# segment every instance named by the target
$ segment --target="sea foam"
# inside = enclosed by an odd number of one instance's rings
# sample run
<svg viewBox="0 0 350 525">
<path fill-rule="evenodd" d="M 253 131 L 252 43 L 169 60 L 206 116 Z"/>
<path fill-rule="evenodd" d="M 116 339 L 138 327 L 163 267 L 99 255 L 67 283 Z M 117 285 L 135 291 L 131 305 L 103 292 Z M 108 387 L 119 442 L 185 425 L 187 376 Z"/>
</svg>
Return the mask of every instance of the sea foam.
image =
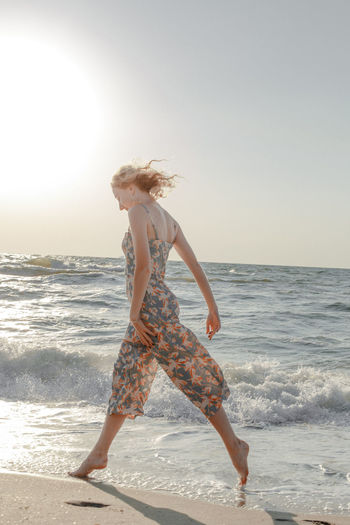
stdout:
<svg viewBox="0 0 350 525">
<path fill-rule="evenodd" d="M 231 362 L 219 363 L 232 393 L 224 405 L 231 421 L 243 425 L 260 427 L 270 424 L 309 423 L 322 423 L 329 422 L 342 425 L 350 425 L 350 389 L 348 377 L 340 372 L 324 371 L 311 367 L 302 366 L 289 370 L 281 367 L 278 361 L 259 360 L 238 365 Z M 92 353 L 71 352 L 53 347 L 42 349 L 26 349 L 24 344 L 20 348 L 13 344 L 9 346 L 3 339 L 0 348 L 0 395 L 3 399 L 33 402 L 64 402 L 85 401 L 91 404 L 105 406 L 111 391 L 112 372 L 115 356 Z M 202 414 L 173 384 L 163 370 L 159 367 L 149 398 L 144 407 L 145 415 L 152 417 L 165 417 L 169 419 L 192 421 L 203 421 Z"/>
</svg>

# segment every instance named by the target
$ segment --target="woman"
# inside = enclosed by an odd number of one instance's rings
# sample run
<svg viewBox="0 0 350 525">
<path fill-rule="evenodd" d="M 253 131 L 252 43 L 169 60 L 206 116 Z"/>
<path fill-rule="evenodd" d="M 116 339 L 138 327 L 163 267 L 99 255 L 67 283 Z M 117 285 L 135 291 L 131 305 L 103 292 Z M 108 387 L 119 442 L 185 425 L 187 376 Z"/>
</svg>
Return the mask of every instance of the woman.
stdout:
<svg viewBox="0 0 350 525">
<path fill-rule="evenodd" d="M 248 473 L 247 457 L 249 445 L 235 435 L 221 402 L 231 394 L 219 366 L 192 331 L 179 322 L 179 305 L 176 297 L 164 282 L 165 268 L 170 250 L 173 246 L 193 274 L 207 303 L 209 311 L 206 322 L 206 332 L 210 340 L 221 327 L 218 309 L 206 276 L 185 237 L 179 224 L 156 200 L 164 195 L 164 189 L 173 186 L 176 175 L 169 176 L 151 167 L 152 160 L 146 166 L 130 165 L 122 166 L 112 178 L 111 187 L 121 210 L 128 210 L 130 226 L 123 239 L 122 246 L 125 257 L 126 292 L 130 303 L 130 319 L 113 371 L 112 393 L 109 400 L 105 421 L 100 437 L 91 452 L 78 469 L 68 473 L 72 476 L 86 477 L 92 470 L 106 468 L 108 450 L 116 434 L 127 417 L 132 419 L 143 414 L 143 406 L 147 399 L 159 364 L 174 383 L 207 418 L 222 438 L 232 462 L 240 477 L 239 486 L 246 485 Z"/>
</svg>

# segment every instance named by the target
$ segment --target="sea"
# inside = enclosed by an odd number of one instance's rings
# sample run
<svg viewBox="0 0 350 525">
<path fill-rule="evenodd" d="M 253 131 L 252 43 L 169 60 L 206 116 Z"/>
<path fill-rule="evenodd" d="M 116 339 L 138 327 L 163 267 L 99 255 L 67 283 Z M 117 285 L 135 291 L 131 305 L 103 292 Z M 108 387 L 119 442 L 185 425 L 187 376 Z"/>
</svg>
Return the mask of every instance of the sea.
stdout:
<svg viewBox="0 0 350 525">
<path fill-rule="evenodd" d="M 221 328 L 211 341 L 205 334 L 207 307 L 194 278 L 183 261 L 168 260 L 165 279 L 180 303 L 180 321 L 191 329 L 221 367 L 231 392 L 223 405 L 236 434 L 250 444 L 248 484 L 242 490 L 237 485 L 238 478 L 222 440 L 208 420 L 171 381 L 160 366 L 142 416 L 126 420 L 110 447 L 108 468 L 91 473 L 95 479 L 127 487 L 149 489 L 235 507 L 296 512 L 318 512 L 350 515 L 350 269 L 207 262 L 201 262 L 210 284 L 219 309 Z M 112 372 L 128 322 L 129 305 L 125 291 L 124 257 L 109 258 L 62 255 L 1 253 L 0 258 L 0 464 L 1 470 L 68 477 L 67 471 L 77 468 L 97 441 L 102 427 L 111 390 Z"/>
</svg>

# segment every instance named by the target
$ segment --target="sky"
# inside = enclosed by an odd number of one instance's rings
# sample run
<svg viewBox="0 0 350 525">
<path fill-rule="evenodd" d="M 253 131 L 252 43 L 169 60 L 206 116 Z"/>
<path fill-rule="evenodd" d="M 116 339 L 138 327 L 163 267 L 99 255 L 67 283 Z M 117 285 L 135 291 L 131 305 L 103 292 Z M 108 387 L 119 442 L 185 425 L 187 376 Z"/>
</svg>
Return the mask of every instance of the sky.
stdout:
<svg viewBox="0 0 350 525">
<path fill-rule="evenodd" d="M 0 85 L 0 252 L 36 255 L 75 255 L 105 257 L 122 257 L 121 240 L 128 226 L 127 210 L 120 211 L 110 187 L 111 178 L 120 166 L 134 160 L 167 159 L 155 165 L 169 174 L 179 173 L 176 187 L 160 202 L 179 222 L 199 261 L 250 264 L 350 268 L 350 179 L 349 175 L 350 103 L 350 36 L 348 28 L 350 5 L 346 0 L 216 0 L 132 0 L 59 0 L 0 1 L 0 58 L 2 79 Z M 169 260 L 181 260 L 173 247 Z"/>
</svg>

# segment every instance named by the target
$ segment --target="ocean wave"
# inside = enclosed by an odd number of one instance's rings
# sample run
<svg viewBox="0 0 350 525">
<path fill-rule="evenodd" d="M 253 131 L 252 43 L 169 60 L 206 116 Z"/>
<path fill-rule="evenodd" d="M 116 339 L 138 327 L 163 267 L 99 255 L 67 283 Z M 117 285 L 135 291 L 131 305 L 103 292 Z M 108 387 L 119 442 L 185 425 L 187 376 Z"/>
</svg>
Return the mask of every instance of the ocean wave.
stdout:
<svg viewBox="0 0 350 525">
<path fill-rule="evenodd" d="M 282 425 L 294 423 L 331 423 L 343 425 L 350 425 L 350 390 L 348 377 L 335 371 L 323 371 L 310 367 L 299 367 L 292 371 L 283 369 L 278 361 L 262 360 L 239 365 L 228 363 L 220 364 L 232 394 L 224 405 L 231 422 L 249 426 L 262 427 L 269 425 Z M 111 392 L 112 373 L 115 356 L 66 351 L 56 348 L 24 350 L 13 345 L 0 349 L 0 395 L 2 399 L 35 402 L 84 402 L 105 407 Z M 163 370 L 159 367 L 149 398 L 144 408 L 146 417 L 164 417 L 168 419 L 204 422 L 203 415 L 173 384 Z"/>
<path fill-rule="evenodd" d="M 229 364 L 223 366 L 224 375 L 230 386 L 232 396 L 228 400 L 228 412 L 232 419 L 247 425 L 258 426 L 263 426 L 267 424 L 314 423 L 330 422 L 342 424 L 350 424 L 350 394 L 349 377 L 341 372 L 331 371 L 322 371 L 314 367 L 300 366 L 292 370 L 283 369 L 278 361 L 261 360 L 240 366 Z"/>
<path fill-rule="evenodd" d="M 4 275 L 11 275 L 20 277 L 56 275 L 61 274 L 68 275 L 76 275 L 78 274 L 98 277 L 104 274 L 108 274 L 116 272 L 120 273 L 124 272 L 124 264 L 119 264 L 108 262 L 108 259 L 102 259 L 100 264 L 92 261 L 91 257 L 86 263 L 82 257 L 77 257 L 63 256 L 63 261 L 52 256 L 48 256 L 32 257 L 24 256 L 13 259 L 5 259 L 1 266 L 0 273 Z"/>
<path fill-rule="evenodd" d="M 103 369 L 111 360 L 111 356 L 102 356 L 98 354 L 65 351 L 55 348 L 25 350 L 23 344 L 20 348 L 10 344 L 5 350 L 0 349 L 0 397 L 7 400 L 32 401 L 61 401 L 88 400 L 92 403 L 99 403 L 106 394 L 111 378 Z"/>
<path fill-rule="evenodd" d="M 341 302 L 336 302 L 328 305 L 326 305 L 326 308 L 335 310 L 340 311 L 350 311 L 350 306 L 349 304 L 345 304 Z"/>
</svg>

